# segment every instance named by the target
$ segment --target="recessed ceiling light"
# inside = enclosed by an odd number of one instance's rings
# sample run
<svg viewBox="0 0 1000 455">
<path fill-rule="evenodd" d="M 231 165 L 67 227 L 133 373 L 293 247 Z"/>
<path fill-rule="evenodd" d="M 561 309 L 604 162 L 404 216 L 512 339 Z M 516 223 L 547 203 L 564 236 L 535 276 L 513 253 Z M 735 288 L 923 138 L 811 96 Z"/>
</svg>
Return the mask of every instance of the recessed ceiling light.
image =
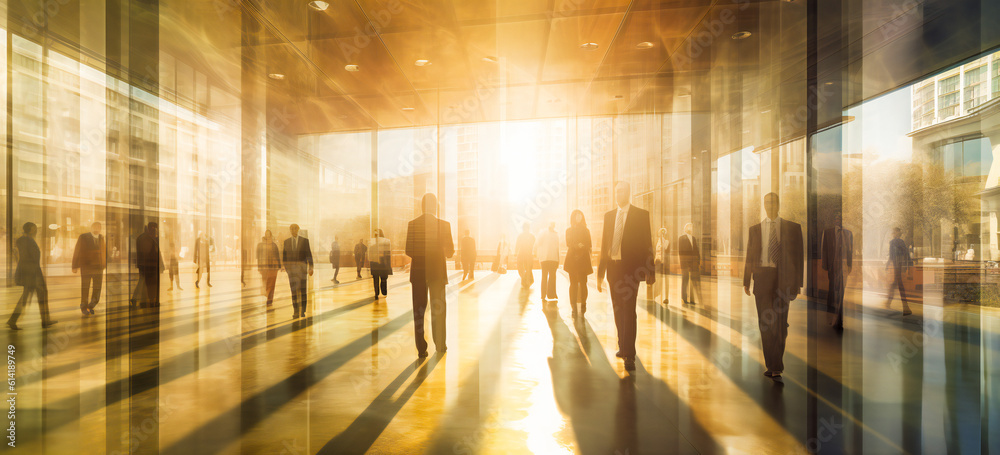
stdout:
<svg viewBox="0 0 1000 455">
<path fill-rule="evenodd" d="M 482 61 L 492 63 L 496 63 L 498 62 L 498 58 L 494 56 L 486 56 L 482 58 Z"/>
<path fill-rule="evenodd" d="M 599 48 L 599 44 L 592 42 L 588 42 L 580 45 L 580 48 L 586 50 L 595 50 Z"/>
<path fill-rule="evenodd" d="M 648 41 L 644 41 L 639 43 L 638 43 L 634 46 L 639 49 L 649 49 L 653 47 L 654 47 L 654 43 Z"/>
<path fill-rule="evenodd" d="M 691 96 L 690 94 L 684 93 L 683 94 L 679 94 L 678 97 L 682 98 L 686 98 Z"/>
<path fill-rule="evenodd" d="M 416 109 L 412 107 L 404 107 L 400 110 L 405 111 L 413 111 Z"/>
<path fill-rule="evenodd" d="M 743 30 L 745 31 L 740 31 L 735 33 L 732 35 L 732 39 L 736 40 L 740 40 L 745 39 L 751 36 L 751 32 L 747 31 Z"/>
<path fill-rule="evenodd" d="M 830 81 L 831 82 L 825 82 L 824 85 L 826 86 L 830 86 L 834 85 L 834 82 Z"/>
<path fill-rule="evenodd" d="M 310 1 L 307 5 L 311 8 L 318 11 L 325 11 L 329 6 L 329 2 L 323 1 L 315 0 L 317 1 Z"/>
<path fill-rule="evenodd" d="M 765 109 L 767 110 L 762 110 L 761 112 L 762 114 L 771 112 L 771 109 Z"/>
<path fill-rule="evenodd" d="M 359 65 L 353 64 L 349 64 L 344 67 L 346 71 L 352 72 L 356 72 L 360 71 L 360 69 Z"/>
<path fill-rule="evenodd" d="M 419 67 L 427 66 L 432 65 L 430 61 L 426 59 L 417 59 L 414 64 Z"/>
<path fill-rule="evenodd" d="M 619 100 L 624 99 L 624 96 L 622 95 L 616 95 L 615 94 L 614 99 Z"/>
<path fill-rule="evenodd" d="M 285 79 L 285 75 L 280 73 L 272 73 L 268 74 L 268 77 L 274 80 L 283 80 Z"/>
</svg>

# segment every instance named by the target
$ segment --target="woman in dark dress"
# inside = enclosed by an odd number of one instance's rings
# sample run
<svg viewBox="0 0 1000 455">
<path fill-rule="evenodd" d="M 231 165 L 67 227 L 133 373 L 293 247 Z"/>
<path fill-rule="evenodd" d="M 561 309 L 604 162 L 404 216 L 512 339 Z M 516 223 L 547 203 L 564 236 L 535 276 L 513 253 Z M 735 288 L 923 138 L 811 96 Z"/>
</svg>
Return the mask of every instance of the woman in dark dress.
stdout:
<svg viewBox="0 0 1000 455">
<path fill-rule="evenodd" d="M 17 239 L 15 253 L 17 265 L 15 272 L 15 284 L 23 286 L 22 296 L 18 301 L 14 311 L 7 323 L 12 330 L 20 330 L 16 323 L 24 308 L 28 304 L 32 294 L 37 294 L 43 329 L 58 322 L 50 319 L 47 296 L 47 287 L 40 264 L 41 251 L 34 239 L 37 233 L 37 227 L 34 223 L 28 222 L 23 227 L 24 235 Z"/>
<path fill-rule="evenodd" d="M 564 269 L 570 277 L 570 301 L 574 318 L 578 313 L 578 301 L 579 303 L 579 312 L 581 316 L 585 314 L 588 291 L 587 285 L 588 277 L 593 271 L 591 260 L 592 241 L 590 232 L 586 225 L 585 218 L 582 211 L 574 210 L 570 217 L 570 226 L 566 232 L 567 251 L 564 263 Z"/>
</svg>

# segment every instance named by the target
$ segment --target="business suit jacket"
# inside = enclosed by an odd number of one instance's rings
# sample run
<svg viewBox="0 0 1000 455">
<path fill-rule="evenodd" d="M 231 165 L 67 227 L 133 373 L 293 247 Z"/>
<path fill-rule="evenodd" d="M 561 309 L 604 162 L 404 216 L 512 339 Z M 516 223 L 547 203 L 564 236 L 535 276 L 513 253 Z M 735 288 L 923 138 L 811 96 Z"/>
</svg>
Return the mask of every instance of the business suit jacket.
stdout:
<svg viewBox="0 0 1000 455">
<path fill-rule="evenodd" d="M 787 220 L 781 219 L 780 224 L 779 256 L 777 265 L 778 283 L 778 289 L 786 292 L 797 291 L 802 287 L 804 260 L 801 225 Z M 762 227 L 759 223 L 750 227 L 743 282 L 744 287 L 749 287 L 754 274 L 760 265 L 766 242 L 762 237 Z"/>
<path fill-rule="evenodd" d="M 294 262 L 303 263 L 311 267 L 313 266 L 313 259 L 309 242 L 307 238 L 300 236 L 298 238 L 299 245 L 297 251 L 295 248 L 293 242 L 294 238 L 290 237 L 284 241 L 283 245 L 282 260 L 286 267 L 289 263 Z"/>
<path fill-rule="evenodd" d="M 684 270 L 691 269 L 695 269 L 699 268 L 701 259 L 700 254 L 700 249 L 696 240 L 693 242 L 689 239 L 687 233 L 678 237 L 678 253 L 680 265 Z"/>
<path fill-rule="evenodd" d="M 653 278 L 655 270 L 654 265 L 654 257 L 649 212 L 633 205 L 629 209 L 625 222 L 621 244 L 621 255 L 624 274 L 635 276 L 638 281 L 642 281 Z M 611 260 L 611 251 L 614 234 L 617 211 L 617 208 L 605 213 L 600 257 L 598 269 L 598 280 L 603 279 Z"/>
<path fill-rule="evenodd" d="M 836 251 L 837 246 L 836 241 L 836 228 L 829 228 L 824 231 L 822 239 L 822 266 L 828 273 L 837 274 L 842 274 L 844 265 L 851 269 L 853 262 L 853 233 L 849 230 L 841 229 L 841 234 L 843 241 L 844 257 L 837 258 Z"/>
<path fill-rule="evenodd" d="M 27 287 L 36 287 L 44 284 L 43 272 L 40 265 L 41 252 L 39 247 L 35 240 L 27 235 L 23 235 L 16 240 L 16 245 L 18 257 L 15 272 L 15 284 Z"/>
<path fill-rule="evenodd" d="M 408 223 L 405 252 L 412 260 L 410 269 L 410 283 L 427 283 L 440 281 L 447 283 L 446 259 L 454 256 L 454 246 L 449 223 L 432 215 L 424 214 Z"/>
<path fill-rule="evenodd" d="M 150 273 L 158 273 L 164 269 L 164 267 L 157 238 L 145 232 L 136 237 L 136 267 L 142 271 L 147 271 Z"/>
<path fill-rule="evenodd" d="M 79 236 L 74 251 L 72 262 L 72 269 L 80 269 L 88 271 L 99 271 L 104 269 L 106 265 L 105 254 L 105 241 L 102 234 L 95 238 L 91 233 L 86 233 Z"/>
</svg>

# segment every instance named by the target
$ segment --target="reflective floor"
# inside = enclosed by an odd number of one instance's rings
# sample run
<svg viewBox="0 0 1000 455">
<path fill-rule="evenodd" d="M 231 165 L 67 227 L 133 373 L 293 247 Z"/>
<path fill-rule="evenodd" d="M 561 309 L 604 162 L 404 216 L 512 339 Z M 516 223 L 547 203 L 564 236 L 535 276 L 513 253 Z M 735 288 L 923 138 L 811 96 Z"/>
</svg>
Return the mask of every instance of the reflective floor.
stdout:
<svg viewBox="0 0 1000 455">
<path fill-rule="evenodd" d="M 183 290 L 166 291 L 162 308 L 131 310 L 131 337 L 114 332 L 130 311 L 121 310 L 81 317 L 75 306 L 78 284 L 68 277 L 50 283 L 56 328 L 42 331 L 34 304 L 20 324 L 25 330 L 3 334 L 17 350 L 17 447 L 28 453 L 103 453 L 119 427 L 130 451 L 141 453 L 605 453 L 984 453 L 997 450 L 1000 319 L 988 309 L 915 305 L 912 317 L 881 306 L 877 293 L 849 292 L 849 300 L 867 303 L 850 311 L 842 335 L 826 326 L 826 317 L 800 298 L 792 304 L 784 382 L 765 379 L 753 304 L 728 277 L 704 281 L 705 304 L 680 306 L 678 277 L 672 276 L 670 304 L 639 299 L 637 371 L 629 375 L 616 357 L 616 334 L 608 296 L 592 287 L 585 319 L 571 318 L 565 274 L 560 276 L 558 304 L 541 303 L 537 286 L 522 291 L 517 274 L 480 273 L 465 282 L 456 271 L 448 288 L 448 352 L 418 360 L 414 346 L 410 291 L 405 273 L 390 277 L 389 297 L 374 303 L 369 280 L 330 284 L 328 270 L 318 271 L 311 284 L 313 306 L 305 319 L 292 320 L 286 281 L 280 276 L 274 311 L 265 311 L 255 280 L 241 288 L 237 270 L 215 272 L 212 288 L 195 289 L 188 279 Z M 18 288 L 9 288 L 3 301 L 14 302 Z M 131 344 L 123 353 L 115 350 L 123 339 Z M 132 421 L 125 425 L 111 421 L 124 415 Z"/>
</svg>

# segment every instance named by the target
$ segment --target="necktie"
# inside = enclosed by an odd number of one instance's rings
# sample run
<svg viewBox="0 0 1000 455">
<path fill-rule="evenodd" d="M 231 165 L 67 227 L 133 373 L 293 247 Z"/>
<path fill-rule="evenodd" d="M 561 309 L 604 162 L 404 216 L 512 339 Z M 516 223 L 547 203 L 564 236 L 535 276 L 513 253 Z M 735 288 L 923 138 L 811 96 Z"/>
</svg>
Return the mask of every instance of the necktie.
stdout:
<svg viewBox="0 0 1000 455">
<path fill-rule="evenodd" d="M 611 252 L 612 258 L 620 258 L 621 243 L 623 234 L 625 210 L 619 209 L 616 218 L 615 228 Z"/>
<path fill-rule="evenodd" d="M 779 249 L 779 245 L 777 233 L 777 227 L 775 222 L 769 220 L 769 227 L 770 225 L 769 234 L 769 239 L 768 256 L 770 261 L 772 265 L 776 267 L 778 265 Z"/>
</svg>

